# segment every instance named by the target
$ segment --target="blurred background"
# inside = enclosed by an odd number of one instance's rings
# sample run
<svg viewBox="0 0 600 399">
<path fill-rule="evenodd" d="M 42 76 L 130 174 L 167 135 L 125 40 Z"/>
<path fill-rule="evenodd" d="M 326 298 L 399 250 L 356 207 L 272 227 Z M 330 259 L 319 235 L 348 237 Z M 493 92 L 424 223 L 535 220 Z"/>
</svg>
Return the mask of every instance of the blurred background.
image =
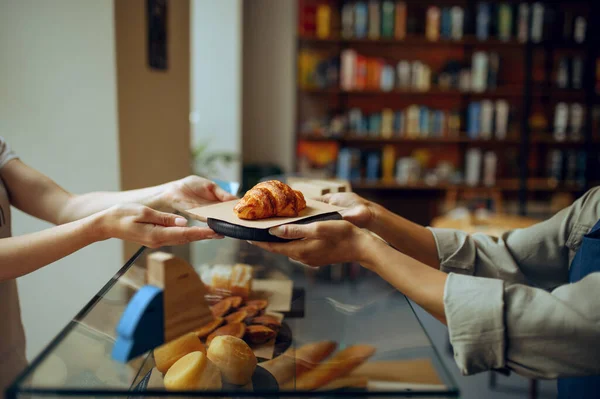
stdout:
<svg viewBox="0 0 600 399">
<path fill-rule="evenodd" d="M 212 178 L 240 181 L 244 191 L 266 175 L 293 174 L 317 179 L 334 178 L 350 181 L 353 191 L 419 223 L 499 234 L 509 228 L 525 226 L 555 213 L 600 181 L 597 91 L 600 87 L 597 30 L 591 17 L 599 14 L 595 0 L 539 2 L 511 1 L 275 0 L 0 0 L 0 133 L 26 162 L 47 174 L 72 192 L 132 189 L 161 183 L 195 173 Z M 30 357 L 36 354 L 114 273 L 136 247 L 113 240 L 96 244 L 18 281 Z M 40 230 L 45 224 L 16 211 L 13 224 L 14 235 Z"/>
</svg>

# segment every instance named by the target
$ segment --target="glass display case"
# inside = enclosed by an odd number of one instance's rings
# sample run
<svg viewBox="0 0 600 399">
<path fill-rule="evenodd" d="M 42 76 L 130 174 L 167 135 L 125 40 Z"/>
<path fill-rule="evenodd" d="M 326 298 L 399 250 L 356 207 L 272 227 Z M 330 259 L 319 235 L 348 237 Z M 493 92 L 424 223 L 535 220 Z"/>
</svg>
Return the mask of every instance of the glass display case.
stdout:
<svg viewBox="0 0 600 399">
<path fill-rule="evenodd" d="M 294 262 L 285 257 L 266 252 L 245 242 L 226 238 L 193 243 L 188 246 L 187 260 L 198 272 L 207 266 L 243 263 L 253 267 L 255 281 L 261 280 L 278 281 L 291 287 L 289 310 L 283 313 L 282 326 L 271 353 L 264 358 L 258 356 L 258 369 L 263 373 L 262 377 L 256 374 L 252 386 L 241 387 L 226 385 L 219 391 L 169 391 L 164 388 L 162 374 L 157 371 L 152 350 L 124 364 L 113 360 L 111 354 L 116 335 L 116 327 L 130 299 L 145 283 L 146 256 L 151 250 L 142 247 L 92 299 L 17 379 L 7 391 L 7 399 L 43 397 L 82 397 L 185 396 L 263 397 L 380 396 L 459 397 L 457 386 L 444 366 L 406 298 L 380 278 L 355 264 L 333 265 L 316 269 Z M 282 357 L 309 344 L 319 342 L 332 342 L 336 350 L 319 364 L 310 366 L 329 374 L 335 367 L 336 354 L 355 345 L 371 346 L 375 351 L 368 358 L 330 375 L 317 384 L 301 384 L 299 375 L 282 381 L 268 372 L 268 358 Z M 296 364 L 292 364 L 293 373 L 299 372 Z M 160 249 L 167 252 L 182 249 Z"/>
</svg>

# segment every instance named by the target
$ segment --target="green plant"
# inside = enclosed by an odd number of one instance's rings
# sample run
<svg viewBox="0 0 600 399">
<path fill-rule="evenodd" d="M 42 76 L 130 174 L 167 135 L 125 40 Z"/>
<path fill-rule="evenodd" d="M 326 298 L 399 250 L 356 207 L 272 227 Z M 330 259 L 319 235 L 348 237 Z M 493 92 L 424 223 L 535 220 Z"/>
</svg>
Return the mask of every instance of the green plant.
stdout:
<svg viewBox="0 0 600 399">
<path fill-rule="evenodd" d="M 206 176 L 215 178 L 219 178 L 221 176 L 217 176 L 219 170 L 218 165 L 227 166 L 235 162 L 239 159 L 239 155 L 233 152 L 219 151 L 211 152 L 209 148 L 209 140 L 204 140 L 196 145 L 192 150 L 192 159 L 195 173 L 202 176 Z"/>
</svg>

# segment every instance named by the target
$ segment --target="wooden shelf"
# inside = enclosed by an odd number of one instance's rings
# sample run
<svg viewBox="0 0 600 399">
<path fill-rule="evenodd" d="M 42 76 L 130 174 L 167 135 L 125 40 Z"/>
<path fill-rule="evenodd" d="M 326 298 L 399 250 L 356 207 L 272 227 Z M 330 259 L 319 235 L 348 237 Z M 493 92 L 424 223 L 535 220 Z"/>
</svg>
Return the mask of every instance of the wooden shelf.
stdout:
<svg viewBox="0 0 600 399">
<path fill-rule="evenodd" d="M 505 86 L 494 90 L 490 90 L 483 92 L 466 92 L 455 90 L 446 90 L 434 88 L 427 91 L 405 90 L 398 90 L 386 91 L 369 89 L 348 91 L 337 88 L 327 88 L 323 89 L 317 88 L 299 88 L 300 91 L 307 94 L 322 95 L 339 95 L 370 96 L 374 95 L 383 96 L 440 96 L 463 97 L 474 97 L 483 98 L 488 97 L 492 98 L 509 97 L 521 97 L 523 94 L 523 88 L 519 86 Z M 537 93 L 540 97 L 543 93 Z"/>
<path fill-rule="evenodd" d="M 309 37 L 305 36 L 298 39 L 301 43 L 312 44 L 326 44 L 349 45 L 362 45 L 362 44 L 387 46 L 391 45 L 398 46 L 467 46 L 512 47 L 523 48 L 525 44 L 513 39 L 508 41 L 504 41 L 493 38 L 483 41 L 479 40 L 473 35 L 466 35 L 461 40 L 443 39 L 441 38 L 436 41 L 431 41 L 424 36 L 416 35 L 409 35 L 404 39 L 400 40 L 393 38 L 380 38 L 376 39 L 364 38 L 344 38 L 336 36 L 327 38 Z"/>
<path fill-rule="evenodd" d="M 422 145 L 453 144 L 469 144 L 486 146 L 487 145 L 514 145 L 520 142 L 517 137 L 509 137 L 505 140 L 491 139 L 472 139 L 468 137 L 464 137 L 466 133 L 461 133 L 461 137 L 388 137 L 390 138 L 362 136 L 353 134 L 335 137 L 329 137 L 317 135 L 298 135 L 298 140 L 319 142 L 320 141 L 335 141 L 346 144 L 374 144 L 378 145 L 393 144 L 415 144 Z"/>
<path fill-rule="evenodd" d="M 373 181 L 363 180 L 351 182 L 352 188 L 356 190 L 402 190 L 425 191 L 443 191 L 451 189 L 455 189 L 486 192 L 492 190 L 498 190 L 506 192 L 515 192 L 520 189 L 518 179 L 499 179 L 493 187 L 479 186 L 470 186 L 463 184 L 448 184 L 428 185 L 424 183 L 404 184 L 400 184 L 394 181 Z M 549 179 L 529 179 L 527 185 L 527 192 L 551 192 L 555 191 L 570 192 L 578 192 L 583 190 L 581 186 L 571 182 L 555 184 Z"/>
<path fill-rule="evenodd" d="M 501 190 L 504 191 L 514 191 L 518 190 L 518 185 L 514 184 L 511 180 L 505 182 L 499 181 L 493 187 L 477 186 L 470 186 L 463 184 L 450 184 L 446 183 L 434 185 L 430 185 L 423 183 L 405 184 L 401 184 L 394 181 L 373 181 L 363 180 L 351 182 L 352 188 L 356 190 L 397 190 L 442 191 L 453 189 L 465 189 L 479 191 Z"/>
</svg>

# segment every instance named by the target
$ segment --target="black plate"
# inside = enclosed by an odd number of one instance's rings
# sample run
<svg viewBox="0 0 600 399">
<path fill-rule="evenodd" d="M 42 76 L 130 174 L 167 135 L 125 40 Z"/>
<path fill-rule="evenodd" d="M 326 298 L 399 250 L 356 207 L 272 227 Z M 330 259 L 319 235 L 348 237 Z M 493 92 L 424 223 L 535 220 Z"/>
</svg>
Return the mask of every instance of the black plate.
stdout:
<svg viewBox="0 0 600 399">
<path fill-rule="evenodd" d="M 217 233 L 229 237 L 244 240 L 262 242 L 288 242 L 294 240 L 284 239 L 271 235 L 267 229 L 251 228 L 226 222 L 218 219 L 208 218 L 207 223 L 210 228 Z M 307 218 L 290 224 L 306 224 L 315 222 L 337 220 L 342 220 L 342 216 L 337 212 L 331 212 Z"/>
<path fill-rule="evenodd" d="M 253 391 L 279 391 L 279 386 L 277 381 L 272 374 L 265 369 L 259 366 L 257 366 L 254 373 L 252 377 L 252 383 Z M 222 389 L 224 391 L 247 391 L 246 388 L 235 385 L 224 383 Z"/>
<path fill-rule="evenodd" d="M 291 346 L 292 340 L 292 332 L 290 328 L 284 321 L 277 335 L 274 346 L 273 359 L 281 355 Z M 266 361 L 271 360 L 260 357 L 257 359 L 259 364 Z"/>
<path fill-rule="evenodd" d="M 265 369 L 259 366 L 257 366 L 252 377 L 252 385 L 254 391 L 275 391 L 279 390 L 279 386 L 273 375 Z M 132 390 L 133 392 L 146 391 L 148 383 L 152 370 L 150 370 Z M 247 391 L 247 389 L 240 386 L 224 383 L 222 389 L 224 391 Z M 129 399 L 135 398 L 132 395 Z M 103 386 L 101 384 L 96 386 Z M 90 376 L 94 378 L 96 376 Z"/>
</svg>

